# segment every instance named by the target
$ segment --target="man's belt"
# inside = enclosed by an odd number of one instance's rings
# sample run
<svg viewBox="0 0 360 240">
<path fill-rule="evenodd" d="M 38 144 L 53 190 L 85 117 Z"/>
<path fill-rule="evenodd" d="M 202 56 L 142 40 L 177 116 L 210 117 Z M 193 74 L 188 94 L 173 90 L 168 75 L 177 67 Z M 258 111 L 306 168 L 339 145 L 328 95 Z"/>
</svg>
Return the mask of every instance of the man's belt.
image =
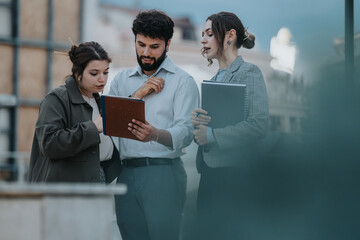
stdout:
<svg viewBox="0 0 360 240">
<path fill-rule="evenodd" d="M 174 160 L 179 160 L 180 158 L 171 159 L 169 158 L 150 158 L 146 157 L 144 158 L 137 158 L 127 159 L 121 160 L 121 164 L 124 166 L 129 167 L 140 167 L 156 165 L 169 165 L 173 164 Z"/>
</svg>

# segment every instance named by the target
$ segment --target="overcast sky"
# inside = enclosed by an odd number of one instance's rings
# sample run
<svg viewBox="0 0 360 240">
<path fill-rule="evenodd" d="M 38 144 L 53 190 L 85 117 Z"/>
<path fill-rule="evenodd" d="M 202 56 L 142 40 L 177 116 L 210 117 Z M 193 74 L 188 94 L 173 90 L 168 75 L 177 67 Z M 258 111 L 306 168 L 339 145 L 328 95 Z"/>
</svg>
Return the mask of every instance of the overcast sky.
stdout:
<svg viewBox="0 0 360 240">
<path fill-rule="evenodd" d="M 181 17 L 186 16 L 190 18 L 196 25 L 201 26 L 209 15 L 221 11 L 230 11 L 237 14 L 249 31 L 256 36 L 256 45 L 258 50 L 269 53 L 270 43 L 271 38 L 277 34 L 278 30 L 282 27 L 286 27 L 291 30 L 293 37 L 292 41 L 296 43 L 299 53 L 298 57 L 304 66 L 321 61 L 325 59 L 331 59 L 335 54 L 332 46 L 334 37 L 344 37 L 345 23 L 344 17 L 345 13 L 345 0 L 296 0 L 292 1 L 286 0 L 254 0 L 250 1 L 236 0 L 159 0 L 100 0 L 103 2 L 112 2 L 127 7 L 134 7 L 136 3 L 139 8 L 144 8 L 148 9 L 153 8 L 163 10 L 173 17 Z M 360 31 L 359 1 L 354 1 L 355 16 L 355 33 Z"/>
</svg>

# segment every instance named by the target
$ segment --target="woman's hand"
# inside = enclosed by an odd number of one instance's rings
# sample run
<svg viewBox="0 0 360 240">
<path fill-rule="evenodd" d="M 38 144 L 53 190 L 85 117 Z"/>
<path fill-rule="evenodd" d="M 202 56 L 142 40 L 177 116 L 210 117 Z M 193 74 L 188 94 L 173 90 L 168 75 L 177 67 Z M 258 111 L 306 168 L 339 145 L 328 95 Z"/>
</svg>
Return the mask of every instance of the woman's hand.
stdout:
<svg viewBox="0 0 360 240">
<path fill-rule="evenodd" d="M 100 115 L 95 119 L 93 121 L 99 133 L 103 132 L 103 124 L 101 115 Z"/>
<path fill-rule="evenodd" d="M 211 117 L 206 114 L 208 114 L 207 111 L 204 110 L 200 108 L 195 108 L 191 114 L 191 122 L 193 126 L 197 127 L 199 125 L 206 125 L 211 121 Z"/>
<path fill-rule="evenodd" d="M 195 131 L 194 132 L 194 139 L 197 144 L 201 146 L 206 145 L 208 143 L 207 138 L 207 128 L 209 127 L 202 125 L 198 125 Z"/>
<path fill-rule="evenodd" d="M 136 98 L 142 99 L 143 97 L 152 93 L 152 92 L 159 93 L 161 92 L 164 86 L 165 80 L 159 77 L 150 77 L 140 88 L 136 90 L 134 94 L 132 96 Z"/>
</svg>

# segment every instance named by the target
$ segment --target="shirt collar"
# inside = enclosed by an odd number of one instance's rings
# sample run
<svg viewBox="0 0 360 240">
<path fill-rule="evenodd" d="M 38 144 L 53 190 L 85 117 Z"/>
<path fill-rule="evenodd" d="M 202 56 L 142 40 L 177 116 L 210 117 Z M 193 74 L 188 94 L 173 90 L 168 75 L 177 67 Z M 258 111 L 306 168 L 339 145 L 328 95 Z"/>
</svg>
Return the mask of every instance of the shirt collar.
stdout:
<svg viewBox="0 0 360 240">
<path fill-rule="evenodd" d="M 162 69 L 166 71 L 171 73 L 175 73 L 175 66 L 173 62 L 170 58 L 171 57 L 167 56 L 157 70 L 153 75 L 154 76 L 156 76 Z M 129 76 L 137 76 L 135 75 L 142 76 L 144 73 L 142 71 L 141 67 L 138 65 L 137 67 L 132 69 L 129 74 Z"/>
</svg>

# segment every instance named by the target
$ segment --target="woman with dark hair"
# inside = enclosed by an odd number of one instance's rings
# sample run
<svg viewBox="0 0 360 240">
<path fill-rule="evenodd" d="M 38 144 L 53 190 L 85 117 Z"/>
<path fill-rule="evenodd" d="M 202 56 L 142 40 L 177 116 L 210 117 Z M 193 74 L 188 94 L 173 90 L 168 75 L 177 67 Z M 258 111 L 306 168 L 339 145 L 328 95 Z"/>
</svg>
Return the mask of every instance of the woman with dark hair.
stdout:
<svg viewBox="0 0 360 240">
<path fill-rule="evenodd" d="M 78 46 L 73 45 L 68 55 L 72 63 L 72 74 L 66 78 L 65 84 L 52 90 L 41 103 L 37 122 L 35 127 L 35 131 L 30 160 L 29 174 L 28 178 L 30 182 L 111 182 L 118 176 L 120 169 L 120 163 L 119 154 L 111 138 L 103 134 L 99 92 L 103 91 L 107 81 L 111 59 L 106 51 L 96 42 L 85 42 Z M 133 96 L 140 98 L 154 88 L 154 85 L 144 84 Z"/>
<path fill-rule="evenodd" d="M 240 83 L 246 85 L 244 105 L 246 109 L 234 109 L 234 111 L 243 111 L 245 116 L 243 121 L 220 128 L 212 128 L 208 126 L 211 118 L 205 109 L 197 108 L 191 113 L 191 121 L 195 128 L 194 138 L 199 147 L 196 161 L 198 170 L 201 175 L 198 196 L 198 209 L 201 235 L 201 239 L 248 239 L 244 229 L 247 223 L 244 219 L 246 206 L 242 204 L 248 196 L 244 196 L 246 186 L 245 167 L 251 159 L 249 151 L 256 143 L 266 135 L 268 120 L 268 103 L 266 89 L 262 74 L 258 67 L 244 61 L 238 53 L 240 47 L 251 49 L 255 43 L 255 37 L 246 30 L 240 20 L 235 14 L 228 12 L 219 12 L 208 17 L 203 29 L 201 43 L 203 44 L 202 53 L 208 60 L 211 66 L 213 58 L 218 61 L 219 69 L 217 73 L 210 81 L 229 83 Z"/>
</svg>

